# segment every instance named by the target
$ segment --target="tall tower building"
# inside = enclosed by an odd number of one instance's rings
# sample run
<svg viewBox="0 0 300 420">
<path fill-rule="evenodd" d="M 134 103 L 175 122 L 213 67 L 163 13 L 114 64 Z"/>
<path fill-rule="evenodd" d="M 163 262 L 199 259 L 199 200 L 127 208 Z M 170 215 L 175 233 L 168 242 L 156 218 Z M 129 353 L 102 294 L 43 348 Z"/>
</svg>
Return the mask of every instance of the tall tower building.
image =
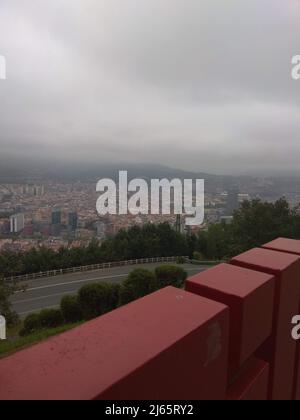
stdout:
<svg viewBox="0 0 300 420">
<path fill-rule="evenodd" d="M 68 225 L 70 229 L 70 230 L 75 231 L 77 229 L 78 225 L 78 217 L 77 212 L 70 212 L 68 216 Z"/>
<path fill-rule="evenodd" d="M 239 192 L 238 188 L 230 188 L 232 189 L 228 190 L 227 203 L 226 210 L 227 216 L 231 216 L 233 215 L 235 211 L 239 209 Z"/>
<path fill-rule="evenodd" d="M 60 225 L 61 223 L 61 211 L 57 209 L 56 209 L 52 211 L 52 225 Z"/>
<path fill-rule="evenodd" d="M 24 229 L 25 225 L 25 219 L 24 214 L 20 213 L 21 214 L 17 214 L 10 217 L 10 232 L 13 233 L 18 233 L 22 231 Z"/>
<path fill-rule="evenodd" d="M 59 235 L 60 237 L 62 225 L 61 227 L 62 220 L 62 217 L 61 212 L 59 209 L 54 209 L 52 212 L 52 224 L 51 231 L 52 235 L 58 237 Z"/>
</svg>

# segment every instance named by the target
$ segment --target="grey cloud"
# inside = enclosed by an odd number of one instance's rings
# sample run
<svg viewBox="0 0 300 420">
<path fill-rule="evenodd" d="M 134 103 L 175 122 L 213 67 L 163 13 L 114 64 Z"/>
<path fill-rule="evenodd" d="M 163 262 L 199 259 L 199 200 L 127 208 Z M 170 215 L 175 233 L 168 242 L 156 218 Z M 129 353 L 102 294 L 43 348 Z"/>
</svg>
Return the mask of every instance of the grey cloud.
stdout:
<svg viewBox="0 0 300 420">
<path fill-rule="evenodd" d="M 295 157 L 300 153 L 299 83 L 291 79 L 291 56 L 300 53 L 300 8 L 298 0 L 228 0 L 224 3 L 217 0 L 49 0 L 2 0 L 0 11 L 0 54 L 6 55 L 8 66 L 8 80 L 0 83 L 0 143 L 2 156 L 43 156 L 53 160 L 59 155 L 70 161 L 117 160 L 160 163 L 180 168 L 220 173 L 254 173 L 299 171 L 299 165 Z"/>
</svg>

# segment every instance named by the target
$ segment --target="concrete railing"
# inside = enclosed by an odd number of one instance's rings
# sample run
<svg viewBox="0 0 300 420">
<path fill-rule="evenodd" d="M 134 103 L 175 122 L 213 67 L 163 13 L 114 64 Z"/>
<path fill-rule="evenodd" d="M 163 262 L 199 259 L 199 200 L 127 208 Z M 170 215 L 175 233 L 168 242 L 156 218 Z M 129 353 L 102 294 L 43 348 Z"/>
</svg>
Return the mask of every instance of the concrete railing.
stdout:
<svg viewBox="0 0 300 420">
<path fill-rule="evenodd" d="M 179 257 L 160 257 L 156 258 L 152 258 L 138 259 L 125 261 L 96 264 L 86 266 L 82 266 L 63 269 L 54 270 L 42 272 L 23 275 L 18 276 L 14 276 L 8 277 L 3 280 L 7 281 L 15 281 L 19 282 L 37 279 L 45 277 L 53 277 L 61 275 L 68 274 L 100 270 L 118 267 L 131 266 L 144 264 L 159 263 L 175 263 Z M 182 257 L 187 260 L 188 260 L 188 257 Z"/>
<path fill-rule="evenodd" d="M 221 264 L 188 279 L 185 291 L 171 287 L 166 288 L 107 314 L 59 336 L 0 360 L 0 400 L 72 399 L 77 400 L 91 400 L 95 399 L 116 400 L 300 400 L 300 347 L 298 342 L 292 338 L 292 318 L 300 312 L 300 241 L 280 239 L 261 248 L 256 248 L 234 258 L 227 264 Z"/>
</svg>

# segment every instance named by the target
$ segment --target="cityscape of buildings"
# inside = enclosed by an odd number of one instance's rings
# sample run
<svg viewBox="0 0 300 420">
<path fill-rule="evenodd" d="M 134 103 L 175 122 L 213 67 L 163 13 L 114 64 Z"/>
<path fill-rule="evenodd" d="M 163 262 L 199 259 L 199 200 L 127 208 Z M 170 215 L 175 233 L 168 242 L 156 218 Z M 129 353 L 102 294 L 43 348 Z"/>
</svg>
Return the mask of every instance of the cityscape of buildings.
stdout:
<svg viewBox="0 0 300 420">
<path fill-rule="evenodd" d="M 94 182 L 61 182 L 48 180 L 40 184 L 0 184 L 0 251 L 25 252 L 33 248 L 45 247 L 57 251 L 63 247 L 70 248 L 87 246 L 93 239 L 97 239 L 100 243 L 107 238 L 116 234 L 122 229 L 127 229 L 135 225 L 142 225 L 148 223 L 168 222 L 178 231 L 196 233 L 200 230 L 205 230 L 211 224 L 220 222 L 231 223 L 233 214 L 243 201 L 258 198 L 268 201 L 277 199 L 281 196 L 275 194 L 275 190 L 262 180 L 257 187 L 230 186 L 225 190 L 219 187 L 205 192 L 205 221 L 202 226 L 186 227 L 185 222 L 185 216 L 179 217 L 175 215 L 115 215 L 99 216 L 96 210 L 96 204 L 98 196 Z M 292 206 L 297 205 L 300 201 L 299 191 L 288 195 L 287 199 Z"/>
<path fill-rule="evenodd" d="M 46 247 L 56 251 L 63 247 L 79 247 L 86 246 L 94 239 L 101 241 L 115 234 L 122 229 L 126 229 L 136 225 L 151 223 L 169 222 L 176 229 L 182 232 L 186 230 L 184 217 L 178 219 L 175 215 L 166 216 L 160 215 L 116 215 L 98 216 L 96 209 L 97 194 L 94 183 L 62 183 L 50 181 L 42 185 L 28 185 L 14 184 L 0 185 L 0 251 L 24 252 L 33 248 Z M 191 228 L 195 232 L 202 229 L 206 229 L 209 224 L 221 221 L 230 222 L 234 211 L 238 208 L 240 202 L 251 198 L 249 194 L 241 194 L 236 187 L 228 191 L 219 191 L 214 194 L 206 194 L 205 201 L 205 223 L 201 226 Z"/>
</svg>

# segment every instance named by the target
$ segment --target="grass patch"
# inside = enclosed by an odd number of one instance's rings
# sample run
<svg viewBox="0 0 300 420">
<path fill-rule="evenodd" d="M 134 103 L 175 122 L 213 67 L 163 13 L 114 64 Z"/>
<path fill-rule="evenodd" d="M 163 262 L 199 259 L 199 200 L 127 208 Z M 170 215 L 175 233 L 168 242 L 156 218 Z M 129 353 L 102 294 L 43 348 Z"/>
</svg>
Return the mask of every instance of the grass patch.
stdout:
<svg viewBox="0 0 300 420">
<path fill-rule="evenodd" d="M 19 338 L 18 333 L 21 327 L 21 326 L 16 327 L 8 331 L 8 336 L 7 340 L 0 341 L 0 359 L 15 352 L 31 346 L 35 344 L 39 343 L 49 338 L 59 334 L 63 333 L 72 329 L 76 327 L 82 323 L 77 323 L 75 324 L 69 324 L 56 328 L 43 330 L 32 334 L 26 337 Z"/>
</svg>

